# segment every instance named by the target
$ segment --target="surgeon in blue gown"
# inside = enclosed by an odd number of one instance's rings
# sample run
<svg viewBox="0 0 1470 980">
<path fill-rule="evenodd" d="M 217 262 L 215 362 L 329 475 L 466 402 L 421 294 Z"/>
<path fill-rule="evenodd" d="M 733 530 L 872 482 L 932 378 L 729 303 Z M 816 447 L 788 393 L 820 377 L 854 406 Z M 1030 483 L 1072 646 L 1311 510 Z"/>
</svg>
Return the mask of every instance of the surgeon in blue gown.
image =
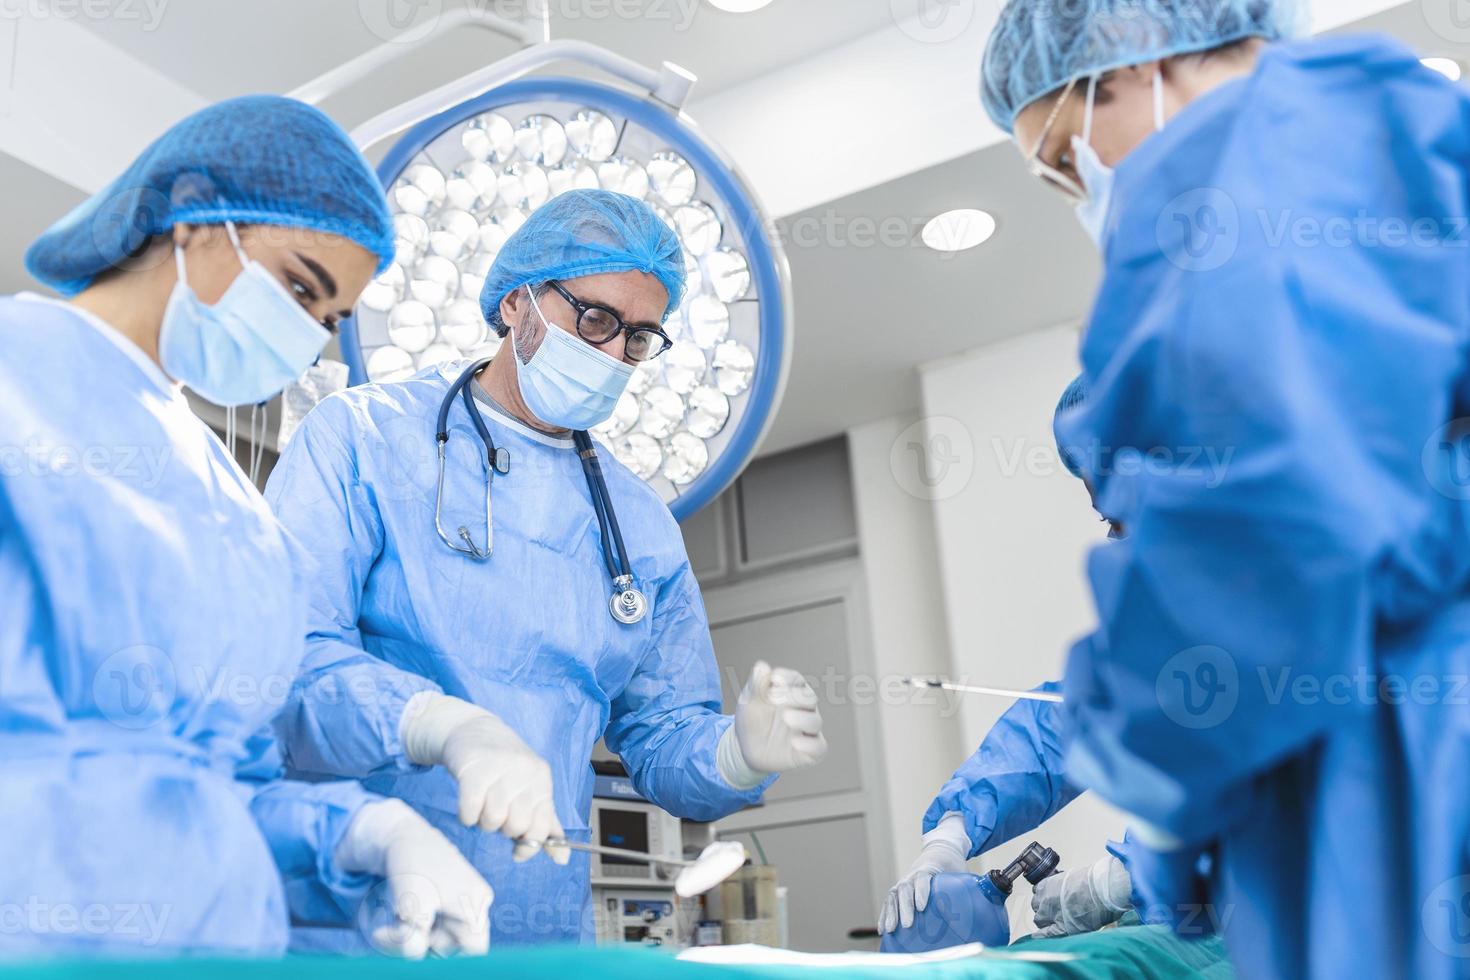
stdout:
<svg viewBox="0 0 1470 980">
<path fill-rule="evenodd" d="M 1463 976 L 1470 937 L 1470 719 L 1462 689 L 1470 668 L 1470 565 L 1464 419 L 1470 412 L 1470 286 L 1464 235 L 1470 208 L 1470 97 L 1395 43 L 1375 36 L 1282 41 L 1295 12 L 1285 3 L 1215 0 L 1183 6 L 1108 0 L 1079 4 L 1012 0 L 985 54 L 984 103 L 1041 175 L 1081 200 L 1080 214 L 1103 248 L 1104 279 L 1081 345 L 1089 402 L 1062 422 L 1066 442 L 1100 447 L 1083 465 L 1103 510 L 1125 522 L 1130 535 L 1089 559 L 1100 627 L 1073 649 L 1064 681 L 1067 777 L 1126 810 L 1157 858 L 1145 876 L 1180 919 L 1214 919 L 1241 974 L 1248 977 Z M 1198 449 L 1230 461 L 1221 473 L 1199 465 Z"/>
<path fill-rule="evenodd" d="M 328 338 L 328 327 L 393 251 L 386 205 L 372 171 L 340 129 L 314 108 L 279 97 L 249 97 L 207 107 L 163 134 L 122 176 L 40 236 L 25 256 L 30 273 L 68 299 L 26 293 L 0 298 L 0 788 L 0 956 L 127 956 L 187 953 L 272 954 L 285 949 L 289 911 L 304 920 L 350 924 L 366 893 L 390 870 L 416 873 L 447 902 L 479 903 L 480 924 L 453 908 L 439 924 L 438 946 L 483 950 L 489 889 L 440 837 L 395 801 L 379 800 L 352 782 L 283 782 L 281 755 L 268 727 L 303 657 L 305 558 L 212 432 L 191 412 L 180 383 L 222 406 L 263 401 L 308 367 Z M 400 951 L 423 953 L 435 924 L 414 921 L 401 923 L 420 938 Z"/>
<path fill-rule="evenodd" d="M 1018 700 L 993 726 L 975 752 L 947 779 L 923 816 L 924 845 L 914 862 L 888 893 L 879 914 L 879 932 L 886 934 L 913 924 L 915 913 L 927 909 L 933 875 L 966 872 L 968 860 L 1035 829 L 1070 803 L 1084 790 L 1065 779 L 1062 706 L 1050 701 Z M 1132 884 L 1123 860 L 1135 847 L 1131 840 L 1109 847 L 1111 853 L 1093 866 L 1070 870 L 1046 880 L 1032 892 L 1037 925 L 1042 935 L 1064 935 L 1093 930 L 1118 919 L 1133 905 Z M 1085 388 L 1080 377 L 1071 383 L 1060 398 L 1054 418 L 1059 457 L 1072 475 L 1082 477 L 1080 447 L 1066 447 L 1060 436 L 1060 420 L 1085 402 Z M 1109 538 L 1120 539 L 1125 531 L 1117 521 L 1109 521 Z M 1047 682 L 1036 690 L 1055 693 L 1061 683 Z"/>
<path fill-rule="evenodd" d="M 587 857 L 546 842 L 587 840 L 593 777 L 588 760 L 598 738 L 621 756 L 639 793 L 678 816 L 709 822 L 757 801 L 775 773 L 814 764 L 827 752 L 815 693 L 796 672 L 757 664 L 733 717 L 720 714 L 721 692 L 705 610 L 676 522 L 655 491 L 604 450 L 600 459 L 637 585 L 649 599 L 648 615 L 629 625 L 612 618 L 607 551 L 572 435 L 608 418 L 635 367 L 666 349 L 661 326 L 685 291 L 681 248 L 671 229 L 642 201 L 606 191 L 570 191 L 541 207 L 500 249 L 480 297 L 485 318 L 504 340 L 499 353 L 469 384 L 474 406 L 509 466 L 493 475 L 493 526 L 486 528 L 486 450 L 460 397 L 450 404 L 441 520 L 457 550 L 436 534 L 436 418 L 451 383 L 469 364 L 437 366 L 403 382 L 364 385 L 327 398 L 307 417 L 270 478 L 266 498 L 323 567 L 312 583 L 308 665 L 284 718 L 285 748 L 293 771 L 362 778 L 370 789 L 405 800 L 458 844 L 496 890 L 491 937 L 500 946 L 591 939 Z M 353 936 L 301 936 L 303 945 L 347 945 Z M 471 543 L 483 549 L 488 537 L 494 552 L 483 560 L 463 552 Z"/>
</svg>

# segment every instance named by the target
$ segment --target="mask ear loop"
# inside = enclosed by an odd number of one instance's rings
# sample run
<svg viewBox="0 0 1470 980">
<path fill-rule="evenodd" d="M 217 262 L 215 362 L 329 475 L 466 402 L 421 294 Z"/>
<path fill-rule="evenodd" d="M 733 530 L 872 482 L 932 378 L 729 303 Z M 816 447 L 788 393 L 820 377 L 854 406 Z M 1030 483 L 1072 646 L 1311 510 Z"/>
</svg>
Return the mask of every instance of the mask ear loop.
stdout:
<svg viewBox="0 0 1470 980">
<path fill-rule="evenodd" d="M 187 278 L 183 248 L 175 243 L 174 255 L 178 280 L 187 287 Z"/>
<path fill-rule="evenodd" d="M 1096 93 L 1099 77 L 1095 75 L 1090 78 L 1087 98 L 1085 106 L 1084 125 L 1082 135 L 1083 144 L 1090 146 L 1094 114 Z"/>
<path fill-rule="evenodd" d="M 1156 72 L 1153 85 L 1154 107 L 1156 131 L 1162 131 L 1165 127 L 1165 111 L 1164 90 L 1162 68 L 1160 67 Z"/>
<path fill-rule="evenodd" d="M 527 291 L 533 307 L 542 322 L 545 329 L 552 329 L 549 321 L 545 318 L 544 313 L 540 310 L 539 303 L 536 298 L 534 288 L 527 284 Z"/>
<path fill-rule="evenodd" d="M 244 251 L 233 222 L 226 220 L 224 225 L 237 257 L 241 263 L 242 269 L 248 268 L 250 261 Z"/>
</svg>

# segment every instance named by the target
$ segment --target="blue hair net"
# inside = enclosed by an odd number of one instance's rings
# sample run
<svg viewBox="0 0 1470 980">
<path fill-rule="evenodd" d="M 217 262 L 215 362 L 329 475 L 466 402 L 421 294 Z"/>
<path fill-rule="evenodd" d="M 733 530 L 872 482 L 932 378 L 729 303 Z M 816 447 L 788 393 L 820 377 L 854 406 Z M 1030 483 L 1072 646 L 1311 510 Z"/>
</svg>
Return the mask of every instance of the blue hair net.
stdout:
<svg viewBox="0 0 1470 980">
<path fill-rule="evenodd" d="M 281 96 L 255 95 L 219 102 L 185 118 L 160 136 L 111 184 L 75 208 L 32 243 L 25 256 L 26 267 L 33 277 L 67 296 L 82 290 L 100 274 L 131 256 L 153 236 L 167 232 L 176 224 L 266 224 L 318 230 L 348 238 L 379 258 L 378 273 L 387 268 L 394 253 L 393 228 L 381 182 L 343 130 L 317 108 Z"/>
<path fill-rule="evenodd" d="M 1006 132 L 1013 133 L 1016 116 L 1033 102 L 1076 79 L 1179 54 L 1201 52 L 1252 37 L 1277 40 L 1297 34 L 1304 24 L 1305 8 L 1296 0 L 1009 0 L 989 40 L 982 63 L 982 100 L 991 119 Z"/>
<path fill-rule="evenodd" d="M 520 286 L 612 272 L 639 271 L 654 275 L 669 293 L 663 319 L 681 304 L 685 285 L 684 263 L 681 243 L 670 228 L 646 203 L 626 195 L 599 189 L 567 191 L 540 207 L 502 246 L 485 280 L 479 300 L 485 320 L 503 336 L 506 328 L 499 315 L 500 300 Z"/>
<path fill-rule="evenodd" d="M 1086 389 L 1080 375 L 1069 384 L 1063 393 L 1055 410 L 1053 424 L 1054 435 L 1061 460 L 1069 472 L 1080 479 L 1084 476 L 1076 458 L 1077 454 L 1074 448 L 1064 446 L 1059 424 L 1062 417 L 1067 411 L 1083 403 L 1086 398 Z"/>
</svg>

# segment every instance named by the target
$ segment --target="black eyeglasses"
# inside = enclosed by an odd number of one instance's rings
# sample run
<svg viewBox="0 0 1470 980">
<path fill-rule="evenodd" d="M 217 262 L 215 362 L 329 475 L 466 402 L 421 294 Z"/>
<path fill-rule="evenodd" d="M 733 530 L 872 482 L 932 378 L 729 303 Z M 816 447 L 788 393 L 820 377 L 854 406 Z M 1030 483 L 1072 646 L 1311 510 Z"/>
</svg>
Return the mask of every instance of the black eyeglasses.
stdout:
<svg viewBox="0 0 1470 980">
<path fill-rule="evenodd" d="M 578 314 L 576 332 L 583 340 L 600 347 L 623 333 L 628 334 L 623 354 L 626 359 L 640 363 L 657 358 L 674 345 L 672 339 L 659 328 L 626 324 L 616 313 L 602 306 L 584 303 L 572 295 L 558 282 L 550 280 L 549 285 L 565 299 Z"/>
</svg>

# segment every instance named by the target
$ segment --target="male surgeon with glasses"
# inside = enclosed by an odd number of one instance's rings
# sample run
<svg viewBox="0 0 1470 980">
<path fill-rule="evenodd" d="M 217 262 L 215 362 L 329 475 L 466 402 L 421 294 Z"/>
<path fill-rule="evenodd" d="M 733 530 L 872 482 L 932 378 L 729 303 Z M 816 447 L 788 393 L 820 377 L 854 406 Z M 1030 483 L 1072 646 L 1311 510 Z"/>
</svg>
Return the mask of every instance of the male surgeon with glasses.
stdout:
<svg viewBox="0 0 1470 980">
<path fill-rule="evenodd" d="M 661 327 L 684 293 L 684 267 L 678 238 L 646 203 L 599 189 L 562 193 L 533 214 L 500 250 L 480 296 L 484 318 L 507 342 L 488 364 L 436 366 L 402 382 L 364 385 L 326 399 L 305 421 L 271 477 L 266 496 L 285 525 L 306 544 L 324 570 L 312 584 L 307 660 L 279 727 L 290 766 L 297 774 L 356 777 L 380 793 L 405 800 L 454 842 L 495 888 L 490 935 L 497 946 L 592 939 L 588 857 L 563 846 L 590 838 L 591 752 L 599 737 L 622 758 L 639 793 L 679 817 L 709 822 L 758 801 L 777 773 L 816 764 L 827 750 L 815 693 L 797 672 L 757 664 L 732 716 L 722 715 L 719 679 L 706 614 L 677 523 L 654 490 L 606 453 L 588 467 L 585 431 L 608 418 L 638 364 L 660 356 L 673 343 Z M 628 610 L 609 602 L 610 573 L 626 573 L 641 603 Z M 361 941 L 343 931 L 302 937 L 297 946 L 351 947 Z"/>
</svg>

